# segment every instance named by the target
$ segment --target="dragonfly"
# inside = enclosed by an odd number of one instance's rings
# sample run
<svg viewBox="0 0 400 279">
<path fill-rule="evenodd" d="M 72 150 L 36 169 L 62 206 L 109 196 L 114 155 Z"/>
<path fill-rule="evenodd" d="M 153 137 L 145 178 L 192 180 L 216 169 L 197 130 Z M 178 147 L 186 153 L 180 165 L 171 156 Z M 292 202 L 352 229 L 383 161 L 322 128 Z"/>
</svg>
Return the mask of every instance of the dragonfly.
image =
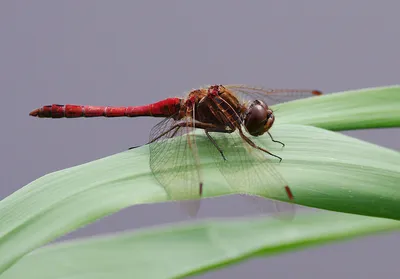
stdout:
<svg viewBox="0 0 400 279">
<path fill-rule="evenodd" d="M 231 84 L 227 85 L 215 84 L 191 90 L 185 97 L 171 97 L 150 104 L 135 106 L 103 106 L 60 104 L 47 105 L 29 112 L 31 116 L 54 119 L 88 117 L 154 117 L 163 119 L 151 128 L 149 140 L 149 162 L 151 171 L 158 182 L 165 190 L 170 200 L 179 201 L 190 216 L 196 216 L 204 193 L 204 174 L 199 153 L 199 145 L 205 145 L 215 165 L 222 175 L 232 191 L 246 197 L 253 197 L 249 193 L 257 184 L 263 197 L 268 196 L 275 204 L 275 209 L 279 210 L 278 201 L 284 201 L 292 205 L 295 197 L 288 183 L 276 169 L 273 160 L 281 162 L 282 158 L 255 141 L 261 136 L 268 135 L 273 143 L 285 146 L 283 142 L 274 139 L 270 132 L 275 120 L 274 112 L 271 107 L 272 103 L 289 101 L 295 99 L 322 95 L 322 91 L 307 89 L 271 89 L 240 84 Z M 196 131 L 204 131 L 202 137 Z"/>
</svg>

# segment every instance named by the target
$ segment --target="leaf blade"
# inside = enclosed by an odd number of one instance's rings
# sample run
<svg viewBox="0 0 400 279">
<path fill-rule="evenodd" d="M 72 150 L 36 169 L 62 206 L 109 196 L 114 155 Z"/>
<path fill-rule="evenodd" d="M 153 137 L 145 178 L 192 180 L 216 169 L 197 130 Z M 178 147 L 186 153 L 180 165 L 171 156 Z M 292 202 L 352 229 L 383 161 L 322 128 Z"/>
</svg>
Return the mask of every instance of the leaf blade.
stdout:
<svg viewBox="0 0 400 279">
<path fill-rule="evenodd" d="M 400 229 L 400 222 L 386 219 L 322 212 L 323 213 L 304 214 L 289 223 L 270 218 L 257 218 L 234 220 L 214 220 L 182 225 L 166 226 L 111 236 L 74 241 L 53 245 L 40 249 L 28 255 L 2 275 L 1 279 L 21 278 L 32 276 L 43 279 L 72 277 L 89 279 L 94 278 L 129 278 L 133 275 L 138 278 L 183 278 L 189 275 L 200 274 L 210 270 L 229 265 L 255 257 L 269 256 L 319 244 L 342 240 L 388 231 Z"/>
<path fill-rule="evenodd" d="M 5 270 L 26 253 L 62 235 L 102 217 L 134 204 L 166 201 L 167 197 L 162 187 L 158 185 L 152 176 L 148 165 L 141 162 L 148 160 L 148 149 L 144 147 L 118 154 L 82 165 L 47 175 L 31 183 L 0 202 L 0 248 L 1 270 Z M 333 210 L 399 219 L 399 192 L 397 183 L 400 173 L 400 156 L 397 152 L 339 134 L 310 126 L 290 125 L 282 125 L 274 128 L 274 135 L 287 144 L 282 152 L 279 145 L 271 144 L 266 137 L 262 139 L 271 150 L 284 158 L 283 164 L 275 165 L 288 181 L 298 203 Z M 232 194 L 221 176 L 210 161 L 205 149 L 202 153 L 203 167 L 208 173 L 204 193 L 206 197 Z M 354 170 L 343 168 L 343 162 L 347 162 L 347 166 L 359 164 L 363 180 L 359 179 L 360 173 L 354 175 Z M 384 169 L 388 174 L 382 185 L 370 184 L 367 188 L 365 183 L 375 183 L 381 174 Z M 347 172 L 346 184 L 336 187 L 331 181 L 336 181 Z M 373 199 L 375 203 L 373 208 L 370 203 L 364 204 L 367 199 Z M 354 192 L 351 197 L 348 193 L 349 187 Z M 383 157 L 382 161 L 373 160 L 376 157 Z M 199 137 L 199 143 L 204 142 L 204 137 Z M 369 155 L 359 158 L 354 154 Z M 254 194 L 262 194 L 256 188 Z M 324 193 L 328 193 L 328 197 L 324 199 Z M 316 182 L 310 187 L 310 181 Z M 340 202 L 344 200 L 351 203 Z"/>
<path fill-rule="evenodd" d="M 335 131 L 378 128 L 387 128 L 400 127 L 400 86 L 392 86 L 361 89 L 335 93 L 279 104 L 272 107 L 275 111 L 276 121 L 274 125 L 289 124 L 296 124 L 309 125 Z"/>
</svg>

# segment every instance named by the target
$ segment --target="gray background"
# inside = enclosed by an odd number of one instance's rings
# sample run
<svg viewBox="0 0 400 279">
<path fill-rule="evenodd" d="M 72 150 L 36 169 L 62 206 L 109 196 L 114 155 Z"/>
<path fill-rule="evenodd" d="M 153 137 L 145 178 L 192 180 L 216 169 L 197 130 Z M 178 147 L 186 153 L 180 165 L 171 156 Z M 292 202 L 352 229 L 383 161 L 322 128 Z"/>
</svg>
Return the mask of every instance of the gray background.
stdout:
<svg viewBox="0 0 400 279">
<path fill-rule="evenodd" d="M 49 121 L 28 117 L 30 110 L 45 104 L 58 103 L 72 103 L 102 105 L 128 105 L 141 104 L 172 96 L 181 96 L 186 90 L 212 83 L 243 83 L 276 87 L 299 87 L 316 88 L 329 92 L 399 83 L 400 20 L 398 16 L 399 5 L 394 1 L 236 1 L 44 1 L 31 1 L 1 0 L 0 5 L 0 20 L 1 164 L 0 199 L 33 180 L 47 173 L 86 162 L 122 151 L 131 146 L 144 143 L 155 119 L 105 119 Z M 254 259 L 236 266 L 199 276 L 203 278 L 244 278 L 250 273 L 259 273 L 258 278 L 338 278 L 391 278 L 399 275 L 399 233 L 391 233 L 260 259 Z M 64 239 L 183 220 L 187 219 L 175 204 L 137 205 L 68 235 Z M 238 216 L 257 213 L 236 197 L 223 197 L 206 201 L 199 214 L 199 218 L 218 216 Z M 398 150 L 400 146 L 400 129 L 376 130 L 345 132 L 350 135 Z"/>
</svg>

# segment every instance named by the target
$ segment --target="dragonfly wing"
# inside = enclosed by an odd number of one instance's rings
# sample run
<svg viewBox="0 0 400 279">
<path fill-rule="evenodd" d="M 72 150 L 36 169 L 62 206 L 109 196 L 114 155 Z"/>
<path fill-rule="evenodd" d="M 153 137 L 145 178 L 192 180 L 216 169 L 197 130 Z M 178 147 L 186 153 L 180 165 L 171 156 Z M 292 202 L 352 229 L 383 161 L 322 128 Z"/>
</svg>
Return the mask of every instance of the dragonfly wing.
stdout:
<svg viewBox="0 0 400 279">
<path fill-rule="evenodd" d="M 293 100 L 315 96 L 322 95 L 322 92 L 318 90 L 298 89 L 271 89 L 259 87 L 255 87 L 246 85 L 238 85 L 232 84 L 230 85 L 223 85 L 227 88 L 233 91 L 238 97 L 244 101 L 251 101 L 257 99 L 263 101 L 270 106 L 279 103 L 287 102 Z"/>
<path fill-rule="evenodd" d="M 168 196 L 171 201 L 179 201 L 184 211 L 191 216 L 195 216 L 200 206 L 199 193 L 199 183 L 198 164 L 194 155 L 195 142 L 194 133 L 194 129 L 187 125 L 191 118 L 188 118 L 177 121 L 172 117 L 163 120 L 152 128 L 150 134 L 150 167 L 156 179 L 164 188 Z"/>
<path fill-rule="evenodd" d="M 190 169 L 186 178 L 186 187 L 184 187 L 186 193 L 188 197 L 188 199 L 180 203 L 182 208 L 186 212 L 192 217 L 196 216 L 200 207 L 200 199 L 202 195 L 203 189 L 203 178 L 199 155 L 196 140 L 196 136 L 195 131 L 196 127 L 195 122 L 196 107 L 194 103 L 191 109 L 191 115 L 187 115 L 186 120 L 185 132 L 186 136 L 187 153 L 186 160 L 186 164 Z"/>
<path fill-rule="evenodd" d="M 237 131 L 232 133 L 209 133 L 213 138 L 222 151 L 226 159 L 225 161 L 219 152 L 213 144 L 208 144 L 211 153 L 215 163 L 222 174 L 225 178 L 232 191 L 239 194 L 258 209 L 256 210 L 266 213 L 283 213 L 284 218 L 293 218 L 295 211 L 294 205 L 286 189 L 289 185 L 286 181 L 280 174 L 274 165 L 279 164 L 279 160 L 267 158 L 269 155 L 248 145 L 240 136 Z M 269 201 L 264 198 L 269 198 Z"/>
<path fill-rule="evenodd" d="M 292 218 L 294 215 L 294 206 L 292 202 L 292 195 L 288 184 L 273 165 L 280 161 L 270 159 L 266 153 L 249 145 L 241 136 L 237 129 L 241 129 L 240 123 L 236 122 L 240 117 L 235 113 L 223 98 L 215 97 L 213 103 L 217 110 L 216 112 L 224 121 L 232 126 L 238 127 L 235 132 L 215 134 L 215 143 L 222 151 L 226 159 L 225 161 L 219 151 L 213 144 L 209 145 L 211 153 L 217 166 L 230 186 L 232 191 L 241 194 L 258 207 L 257 208 L 263 212 L 285 212 L 285 218 Z M 267 206 L 272 204 L 258 197 L 249 195 L 251 193 L 257 195 L 274 199 L 272 202 L 273 208 Z M 290 203 L 280 202 L 276 200 L 282 200 Z M 254 137 L 251 137 L 253 141 L 258 140 Z M 259 142 L 255 144 L 262 147 Z"/>
</svg>

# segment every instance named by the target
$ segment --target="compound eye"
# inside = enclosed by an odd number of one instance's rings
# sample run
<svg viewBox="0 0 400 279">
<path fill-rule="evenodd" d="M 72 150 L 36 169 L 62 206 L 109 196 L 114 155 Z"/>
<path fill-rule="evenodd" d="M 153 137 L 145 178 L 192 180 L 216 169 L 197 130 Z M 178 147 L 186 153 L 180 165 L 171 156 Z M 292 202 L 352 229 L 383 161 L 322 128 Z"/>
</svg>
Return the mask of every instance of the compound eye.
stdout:
<svg viewBox="0 0 400 279">
<path fill-rule="evenodd" d="M 264 128 L 265 122 L 267 118 L 267 112 L 263 106 L 261 105 L 263 104 L 257 104 L 256 101 L 249 107 L 248 113 L 246 116 L 245 121 L 245 125 L 247 130 L 250 134 L 255 136 L 260 135 L 264 133 Z"/>
</svg>

